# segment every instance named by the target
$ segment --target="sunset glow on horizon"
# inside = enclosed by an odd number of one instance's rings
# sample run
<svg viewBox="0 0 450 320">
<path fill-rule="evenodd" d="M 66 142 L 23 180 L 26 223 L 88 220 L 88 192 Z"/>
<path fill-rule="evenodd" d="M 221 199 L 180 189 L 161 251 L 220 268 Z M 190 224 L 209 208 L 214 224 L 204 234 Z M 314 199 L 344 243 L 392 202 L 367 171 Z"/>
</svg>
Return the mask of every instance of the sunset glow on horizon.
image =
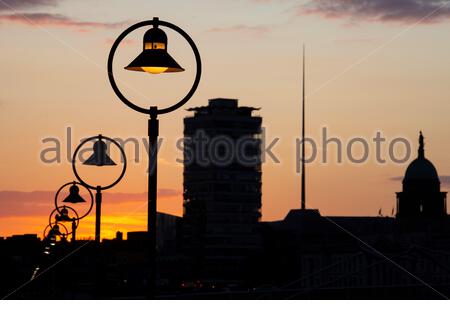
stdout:
<svg viewBox="0 0 450 320">
<path fill-rule="evenodd" d="M 296 171 L 296 138 L 300 137 L 301 112 L 301 46 L 306 43 L 306 135 L 316 142 L 316 160 L 307 165 L 307 207 L 319 209 L 322 215 L 368 216 L 391 215 L 396 202 L 395 193 L 401 190 L 401 179 L 409 162 L 417 156 L 419 129 L 425 135 L 425 155 L 434 163 L 441 178 L 442 192 L 450 187 L 450 127 L 448 123 L 450 100 L 450 6 L 422 8 L 426 13 L 409 8 L 399 15 L 389 15 L 390 7 L 363 13 L 356 0 L 351 10 L 345 10 L 337 0 L 333 10 L 328 1 L 260 1 L 256 0 L 222 1 L 134 1 L 132 5 L 122 1 L 101 2 L 49 1 L 6 1 L 9 5 L 0 4 L 0 38 L 2 43 L 0 112 L 0 141 L 3 148 L 0 164 L 0 237 L 34 232 L 41 237 L 53 206 L 53 196 L 60 186 L 75 179 L 70 162 L 73 151 L 82 139 L 100 134 L 124 140 L 134 138 L 137 144 L 125 143 L 129 165 L 125 177 L 115 188 L 104 192 L 102 216 L 102 238 L 114 238 L 117 232 L 142 231 L 147 229 L 147 155 L 146 151 L 147 117 L 130 110 L 116 97 L 108 81 L 106 63 L 113 40 L 130 25 L 156 16 L 181 26 L 196 42 L 202 58 L 203 72 L 199 88 L 193 98 L 180 110 L 160 117 L 160 136 L 163 140 L 158 160 L 158 212 L 183 216 L 183 154 L 176 142 L 183 137 L 183 118 L 191 115 L 187 108 L 207 105 L 209 99 L 220 97 L 239 99 L 239 105 L 261 108 L 253 113 L 262 116 L 265 142 L 280 138 L 272 150 L 280 163 L 267 156 L 263 165 L 263 195 L 262 220 L 282 220 L 290 209 L 300 207 L 300 176 Z M 130 72 L 123 69 L 142 49 L 142 37 L 147 28 L 141 28 L 125 39 L 117 52 L 114 67 L 119 86 L 130 99 L 141 105 L 169 106 L 183 97 L 193 82 L 195 60 L 189 47 L 179 35 L 167 30 L 169 52 L 186 72 L 154 75 L 143 72 Z M 354 137 L 363 138 L 369 145 L 368 160 L 358 164 L 349 160 L 347 146 Z M 411 146 L 410 157 L 401 164 L 391 160 L 389 145 L 398 138 L 406 139 Z M 95 214 L 91 213 L 81 224 L 76 236 L 93 239 Z M 379 150 L 385 163 L 377 161 L 375 137 L 378 131 L 385 139 Z M 336 143 L 323 143 L 330 138 L 338 138 L 342 143 L 342 161 L 338 160 Z M 60 161 L 42 162 L 43 151 L 56 147 L 60 149 L 45 154 Z M 393 157 L 402 158 L 406 151 L 402 144 L 396 144 Z M 351 156 L 361 157 L 361 145 L 355 142 Z M 312 155 L 313 149 L 308 145 L 307 156 Z"/>
</svg>

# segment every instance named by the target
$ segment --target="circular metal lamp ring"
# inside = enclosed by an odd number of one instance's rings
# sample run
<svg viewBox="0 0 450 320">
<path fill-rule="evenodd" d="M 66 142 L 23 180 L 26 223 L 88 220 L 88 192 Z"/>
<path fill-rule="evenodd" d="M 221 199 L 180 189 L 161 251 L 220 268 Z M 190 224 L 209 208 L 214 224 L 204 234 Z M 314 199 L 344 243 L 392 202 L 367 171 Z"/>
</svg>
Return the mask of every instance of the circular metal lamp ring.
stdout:
<svg viewBox="0 0 450 320">
<path fill-rule="evenodd" d="M 70 235 L 74 231 L 69 232 L 65 226 L 64 223 L 60 223 L 56 222 L 54 223 L 52 222 L 52 218 L 58 211 L 58 213 L 60 212 L 59 209 L 64 207 L 71 210 L 75 215 L 76 216 L 75 221 L 76 221 L 76 225 L 75 229 L 78 229 L 80 219 L 78 213 L 72 207 L 66 206 L 62 206 L 58 208 L 55 208 L 51 213 L 49 217 L 49 226 L 52 227 L 56 224 L 57 224 L 60 226 L 62 225 L 66 230 L 67 231 L 65 235 L 66 236 Z M 63 221 L 66 222 L 70 222 L 68 221 Z"/>
<path fill-rule="evenodd" d="M 113 44 L 110 51 L 107 64 L 108 76 L 111 85 L 115 93 L 122 102 L 132 109 L 136 111 L 154 116 L 171 112 L 179 108 L 187 102 L 194 94 L 198 86 L 200 81 L 202 68 L 200 54 L 194 42 L 186 32 L 177 26 L 171 23 L 156 19 L 139 22 L 133 25 L 120 34 Z M 184 98 L 172 106 L 161 109 L 156 109 L 156 114 L 152 114 L 151 108 L 143 108 L 129 101 L 120 91 L 115 81 L 113 73 L 113 61 L 116 50 L 121 41 L 131 32 L 139 28 L 151 25 L 164 26 L 173 30 L 180 34 L 189 44 L 194 53 L 196 62 L 196 74 L 195 79 L 191 88 Z"/>
<path fill-rule="evenodd" d="M 43 236 L 45 240 L 45 238 L 47 238 L 49 230 L 50 231 L 52 227 L 53 226 L 48 225 L 47 226 L 44 230 Z M 65 230 L 66 232 L 64 233 L 61 234 L 65 237 L 69 234 L 68 231 L 69 232 L 67 228 L 63 225 L 62 224 L 58 226 L 62 226 Z M 51 228 L 50 229 L 50 230 L 47 229 Z"/>
<path fill-rule="evenodd" d="M 81 184 L 90 189 L 99 190 L 105 190 L 111 188 L 117 184 L 123 177 L 126 171 L 127 163 L 125 152 L 118 142 L 111 138 L 101 135 L 90 137 L 79 144 L 77 148 L 75 149 L 72 160 L 72 168 L 74 173 L 76 177 L 80 182 Z M 79 151 L 81 147 L 85 144 L 90 141 L 96 140 L 103 139 L 109 141 L 115 145 L 119 149 L 122 156 L 123 162 L 123 166 L 122 171 L 118 178 L 112 183 L 106 186 L 94 186 L 87 183 L 81 178 L 77 171 L 76 166 L 76 158 Z"/>
<path fill-rule="evenodd" d="M 70 185 L 75 185 L 73 184 L 79 185 L 86 189 L 88 191 L 90 198 L 90 205 L 88 210 L 82 215 L 78 218 L 76 219 L 82 219 L 88 215 L 91 211 L 93 207 L 94 201 L 93 195 L 91 191 L 88 187 L 81 183 L 76 181 L 72 181 L 74 182 L 69 182 L 60 187 L 58 191 L 56 192 L 54 200 L 55 208 L 57 209 L 58 213 L 62 213 L 58 209 L 63 207 L 61 206 L 59 206 L 57 202 L 58 197 L 60 192 L 66 187 Z"/>
</svg>

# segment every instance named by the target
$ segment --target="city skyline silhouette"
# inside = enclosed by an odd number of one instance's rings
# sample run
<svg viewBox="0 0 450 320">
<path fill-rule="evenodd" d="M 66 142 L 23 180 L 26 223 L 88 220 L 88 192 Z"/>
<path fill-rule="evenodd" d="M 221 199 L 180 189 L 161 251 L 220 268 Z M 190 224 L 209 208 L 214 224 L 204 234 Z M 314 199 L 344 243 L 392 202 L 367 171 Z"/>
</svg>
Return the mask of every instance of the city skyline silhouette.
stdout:
<svg viewBox="0 0 450 320">
<path fill-rule="evenodd" d="M 4 42 L 0 132 L 5 152 L 0 165 L 0 275 L 0 295 L 8 299 L 448 299 L 450 295 L 450 218 L 447 211 L 447 191 L 450 187 L 449 125 L 449 63 L 450 45 L 438 40 L 447 37 L 450 9 L 441 1 L 420 5 L 414 0 L 396 6 L 371 0 L 367 3 L 316 0 L 300 3 L 269 1 L 248 1 L 238 4 L 198 1 L 192 4 L 143 4 L 138 10 L 121 3 L 105 9 L 101 19 L 87 12 L 85 4 L 18 1 L 0 6 L 0 34 Z M 222 16 L 231 10 L 234 16 Z"/>
</svg>

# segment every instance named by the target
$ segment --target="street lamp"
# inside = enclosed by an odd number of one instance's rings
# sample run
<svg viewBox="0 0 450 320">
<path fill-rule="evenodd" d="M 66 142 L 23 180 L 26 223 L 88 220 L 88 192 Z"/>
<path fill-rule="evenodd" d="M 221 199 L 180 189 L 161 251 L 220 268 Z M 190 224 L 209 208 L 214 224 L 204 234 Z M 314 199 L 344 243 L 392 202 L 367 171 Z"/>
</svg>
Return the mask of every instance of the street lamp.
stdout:
<svg viewBox="0 0 450 320">
<path fill-rule="evenodd" d="M 64 203 L 73 203 L 71 204 L 85 203 L 86 201 L 80 194 L 80 190 L 79 186 L 83 187 L 89 195 L 89 206 L 84 213 L 80 215 L 79 219 L 82 219 L 88 215 L 91 211 L 94 203 L 93 199 L 93 195 L 91 191 L 88 187 L 81 183 L 76 181 L 72 181 L 64 184 L 58 190 L 55 195 L 54 200 L 55 208 L 59 208 L 62 206 L 58 202 L 59 195 L 68 187 L 70 186 L 69 190 L 69 194 L 61 201 Z"/>
<path fill-rule="evenodd" d="M 75 238 L 76 230 L 78 227 L 80 218 L 77 212 L 71 207 L 64 205 L 60 207 L 57 207 L 50 213 L 49 218 L 49 227 L 51 228 L 50 233 L 53 230 L 52 236 L 56 232 L 60 232 L 59 226 L 63 226 L 67 232 L 64 233 L 64 237 L 72 235 L 72 242 L 75 243 Z M 64 223 L 68 222 L 72 223 L 71 224 L 71 232 L 68 232 L 68 230 Z"/>
<path fill-rule="evenodd" d="M 118 183 L 123 177 L 125 173 L 127 164 L 125 152 L 121 146 L 113 139 L 102 135 L 98 135 L 86 139 L 75 149 L 72 160 L 72 165 L 73 171 L 80 184 L 89 189 L 96 190 L 95 200 L 96 208 L 95 233 L 95 241 L 97 245 L 100 243 L 100 232 L 101 214 L 102 190 L 110 189 Z M 116 180 L 105 186 L 97 185 L 95 186 L 86 182 L 78 173 L 76 165 L 77 154 L 78 154 L 82 146 L 91 141 L 95 141 L 93 145 L 93 153 L 87 160 L 82 163 L 84 165 L 92 165 L 100 167 L 107 166 L 113 166 L 117 165 L 110 157 L 108 153 L 108 146 L 104 140 L 109 141 L 119 149 L 122 157 L 122 171 Z M 76 198 L 75 190 L 73 190 L 72 197 L 65 198 L 68 202 L 75 201 L 79 201 L 81 200 Z M 80 219 L 87 215 L 90 210 L 85 214 Z M 55 199 L 55 205 L 56 203 L 56 197 Z"/>
<path fill-rule="evenodd" d="M 51 252 L 51 248 L 56 245 L 57 236 L 64 240 L 69 233 L 68 229 L 62 224 L 54 223 L 53 225 L 49 225 L 45 228 L 43 233 L 45 245 L 44 250 L 44 254 L 49 255 Z"/>
<path fill-rule="evenodd" d="M 193 95 L 198 87 L 201 75 L 201 61 L 199 52 L 194 42 L 186 32 L 174 24 L 160 20 L 156 17 L 151 20 L 143 21 L 131 26 L 120 34 L 113 44 L 110 51 L 107 65 L 109 81 L 116 95 L 125 105 L 138 112 L 146 114 L 150 116 L 148 123 L 149 151 L 148 188 L 148 222 L 147 229 L 150 239 L 150 249 L 149 253 L 150 263 L 150 278 L 149 280 L 150 290 L 149 294 L 154 296 L 156 283 L 156 226 L 157 204 L 157 143 L 159 127 L 158 115 L 168 113 L 174 111 L 184 105 Z M 181 72 L 185 70 L 167 53 L 167 35 L 158 27 L 163 26 L 173 30 L 180 34 L 189 44 L 195 56 L 196 64 L 196 74 L 195 79 L 191 88 L 184 98 L 175 104 L 165 108 L 160 108 L 156 106 L 152 106 L 145 108 L 138 106 L 127 99 L 121 92 L 116 84 L 113 73 L 113 61 L 116 50 L 121 41 L 130 33 L 137 29 L 146 26 L 153 26 L 144 34 L 143 43 L 143 50 L 129 65 L 125 67 L 126 70 L 146 72 L 154 74 L 173 72 Z"/>
<path fill-rule="evenodd" d="M 66 188 L 70 186 L 69 190 L 69 194 L 61 201 L 65 203 L 70 203 L 74 205 L 81 203 L 85 203 L 86 201 L 80 194 L 80 190 L 79 186 L 83 187 L 88 193 L 90 197 L 89 202 L 89 206 L 85 212 L 79 216 L 77 212 L 75 212 L 77 216 L 76 218 L 77 222 L 76 223 L 74 219 L 72 222 L 72 240 L 74 244 L 76 239 L 76 234 L 75 232 L 78 226 L 78 220 L 82 219 L 88 215 L 91 211 L 94 203 L 92 194 L 91 190 L 79 182 L 73 181 L 74 182 L 69 182 L 61 186 L 56 193 L 54 199 L 55 208 L 59 215 L 56 217 L 62 221 L 68 221 L 67 210 L 67 206 L 61 206 L 58 202 L 58 198 L 61 192 Z M 58 208 L 63 208 L 61 210 Z M 75 219 L 75 217 L 72 218 Z"/>
<path fill-rule="evenodd" d="M 180 72 L 185 71 L 170 55 L 167 51 L 167 36 L 163 30 L 159 29 L 157 21 L 153 24 L 153 28 L 149 29 L 144 35 L 143 40 L 143 51 L 124 69 L 132 71 L 141 71 L 156 74 L 170 72 Z"/>
</svg>

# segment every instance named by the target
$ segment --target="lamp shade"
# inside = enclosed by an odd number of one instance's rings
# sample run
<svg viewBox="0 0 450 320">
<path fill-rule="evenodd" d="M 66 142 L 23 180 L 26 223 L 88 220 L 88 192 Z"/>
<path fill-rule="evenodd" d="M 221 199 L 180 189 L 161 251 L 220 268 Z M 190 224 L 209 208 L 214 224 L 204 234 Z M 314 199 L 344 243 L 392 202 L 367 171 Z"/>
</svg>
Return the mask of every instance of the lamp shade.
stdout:
<svg viewBox="0 0 450 320">
<path fill-rule="evenodd" d="M 63 208 L 61 210 L 59 215 L 56 215 L 56 219 L 58 222 L 61 221 L 71 221 L 73 220 L 69 217 L 69 213 L 66 207 L 64 205 Z M 58 229 L 59 231 L 59 226 Z"/>
<path fill-rule="evenodd" d="M 93 153 L 87 160 L 82 163 L 85 165 L 108 166 L 113 166 L 117 164 L 109 157 L 107 144 L 103 141 L 100 139 L 94 143 L 93 149 Z"/>
<path fill-rule="evenodd" d="M 80 196 L 79 191 L 79 187 L 74 183 L 69 189 L 69 194 L 63 201 L 63 202 L 74 203 L 78 203 L 87 202 Z"/>
<path fill-rule="evenodd" d="M 55 224 L 49 232 L 49 235 L 48 235 L 51 239 L 57 236 L 61 236 L 62 234 L 61 232 L 58 224 Z"/>
<path fill-rule="evenodd" d="M 143 50 L 129 65 L 125 67 L 126 70 L 146 72 L 154 74 L 173 72 L 182 72 L 184 70 L 167 51 L 167 36 L 164 31 L 155 26 L 150 29 L 144 34 L 143 43 Z"/>
</svg>

